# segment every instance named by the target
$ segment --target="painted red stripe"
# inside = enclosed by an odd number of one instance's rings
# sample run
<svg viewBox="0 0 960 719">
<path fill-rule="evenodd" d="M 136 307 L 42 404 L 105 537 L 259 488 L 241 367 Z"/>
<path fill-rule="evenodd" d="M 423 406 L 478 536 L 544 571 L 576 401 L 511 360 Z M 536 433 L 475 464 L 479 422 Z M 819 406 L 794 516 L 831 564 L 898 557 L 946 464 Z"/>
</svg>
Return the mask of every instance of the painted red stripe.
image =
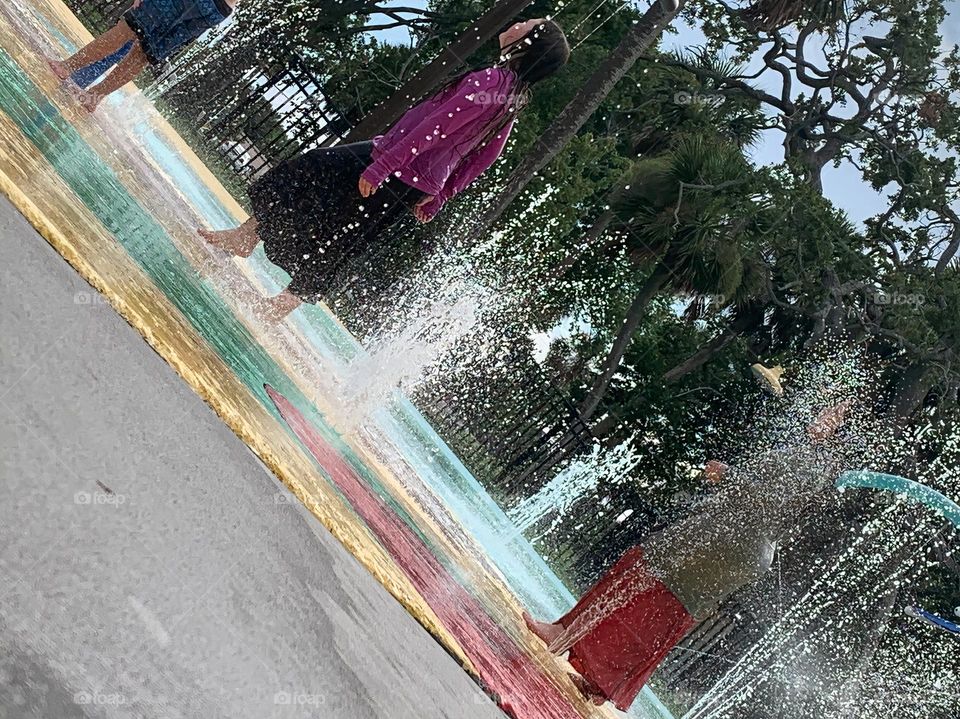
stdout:
<svg viewBox="0 0 960 719">
<path fill-rule="evenodd" d="M 404 572 L 442 623 L 465 651 L 489 691 L 497 697 L 501 708 L 516 719 L 580 719 L 580 715 L 570 702 L 483 608 L 481 604 L 454 579 L 417 535 L 363 481 L 336 450 L 330 445 L 289 400 L 268 385 L 264 387 L 283 418 Z"/>
</svg>

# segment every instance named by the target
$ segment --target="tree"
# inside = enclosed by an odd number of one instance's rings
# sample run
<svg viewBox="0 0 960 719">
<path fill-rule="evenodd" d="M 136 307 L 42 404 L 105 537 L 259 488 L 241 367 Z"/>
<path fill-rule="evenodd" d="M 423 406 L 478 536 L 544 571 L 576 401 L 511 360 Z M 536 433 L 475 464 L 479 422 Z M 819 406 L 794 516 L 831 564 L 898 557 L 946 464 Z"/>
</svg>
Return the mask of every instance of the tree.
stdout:
<svg viewBox="0 0 960 719">
<path fill-rule="evenodd" d="M 889 208 L 867 221 L 865 231 L 840 232 L 847 246 L 859 245 L 864 261 L 825 259 L 817 276 L 796 274 L 790 267 L 788 248 L 771 247 L 772 276 L 782 275 L 765 303 L 770 321 L 725 332 L 724 338 L 745 333 L 751 342 L 768 351 L 787 351 L 798 334 L 783 329 L 792 324 L 807 333 L 804 345 L 838 333 L 868 344 L 875 355 L 886 362 L 890 410 L 902 418 L 914 414 L 927 402 L 952 401 L 957 383 L 954 352 L 955 324 L 940 313 L 944 307 L 955 307 L 950 267 L 960 246 L 957 218 L 960 207 L 960 177 L 956 161 L 958 145 L 956 94 L 960 88 L 957 50 L 942 52 L 939 28 L 945 10 L 939 1 L 912 4 L 863 2 L 806 4 L 770 0 L 755 3 L 742 10 L 724 4 L 692 7 L 691 12 L 702 24 L 711 50 L 729 49 L 738 63 L 752 63 L 749 74 L 703 64 L 698 53 L 659 58 L 659 62 L 691 73 L 720 90 L 755 99 L 771 117 L 770 131 L 782 134 L 785 171 L 822 195 L 826 170 L 840 164 L 855 169 L 867 183 L 889 195 Z M 823 203 L 793 187 L 794 198 L 831 213 Z M 878 27 L 887 30 L 884 37 L 865 35 Z M 902 301 L 922 297 L 924 302 Z"/>
<path fill-rule="evenodd" d="M 682 140 L 664 156 L 637 163 L 634 178 L 615 206 L 629 254 L 653 261 L 653 265 L 637 290 L 590 391 L 581 406 L 581 413 L 587 420 L 594 415 L 652 299 L 667 287 L 679 292 L 713 296 L 716 303 L 726 305 L 741 289 L 741 284 L 754 282 L 750 260 L 743 250 L 758 206 L 750 200 L 753 175 L 739 148 L 711 143 L 712 138 L 694 136 Z"/>
</svg>

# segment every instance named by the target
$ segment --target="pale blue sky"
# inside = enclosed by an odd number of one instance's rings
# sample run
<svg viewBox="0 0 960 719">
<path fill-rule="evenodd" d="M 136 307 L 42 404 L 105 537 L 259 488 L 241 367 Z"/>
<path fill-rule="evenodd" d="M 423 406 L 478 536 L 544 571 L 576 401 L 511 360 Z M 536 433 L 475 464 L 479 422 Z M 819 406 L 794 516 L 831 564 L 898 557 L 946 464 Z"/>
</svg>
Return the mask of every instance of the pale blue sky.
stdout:
<svg viewBox="0 0 960 719">
<path fill-rule="evenodd" d="M 877 193 L 863 181 L 858 171 L 849 163 L 844 163 L 840 168 L 828 166 L 823 173 L 824 194 L 839 207 L 846 211 L 850 218 L 858 224 L 867 218 L 882 212 L 889 204 L 882 193 Z M 768 131 L 750 153 L 754 162 L 760 165 L 776 164 L 783 161 L 782 133 L 778 131 Z M 960 43 L 960 0 L 948 0 L 947 5 L 950 14 L 941 27 L 944 38 L 943 48 L 945 52 L 955 44 Z M 665 49 L 679 49 L 703 44 L 703 34 L 683 23 L 676 23 L 677 34 L 667 36 L 664 45 Z M 762 89 L 775 90 L 774 94 L 779 95 L 781 86 L 769 84 L 765 87 L 762 81 L 757 83 Z M 875 27 L 869 30 L 872 35 L 883 36 L 884 30 Z M 807 90 L 800 85 L 801 90 Z"/>
</svg>

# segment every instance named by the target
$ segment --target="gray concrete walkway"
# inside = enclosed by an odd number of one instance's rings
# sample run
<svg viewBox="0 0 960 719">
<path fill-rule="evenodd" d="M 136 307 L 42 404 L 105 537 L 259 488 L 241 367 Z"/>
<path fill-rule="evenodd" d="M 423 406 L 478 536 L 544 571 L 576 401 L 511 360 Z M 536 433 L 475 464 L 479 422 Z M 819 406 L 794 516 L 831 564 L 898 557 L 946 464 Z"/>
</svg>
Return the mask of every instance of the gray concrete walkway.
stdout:
<svg viewBox="0 0 960 719">
<path fill-rule="evenodd" d="M 214 719 L 326 718 L 460 719 L 504 717 L 445 652 L 299 504 L 278 502 L 281 487 L 239 440 L 110 307 L 102 301 L 4 199 L 0 198 L 0 599 L 0 719 L 92 717 Z"/>
</svg>

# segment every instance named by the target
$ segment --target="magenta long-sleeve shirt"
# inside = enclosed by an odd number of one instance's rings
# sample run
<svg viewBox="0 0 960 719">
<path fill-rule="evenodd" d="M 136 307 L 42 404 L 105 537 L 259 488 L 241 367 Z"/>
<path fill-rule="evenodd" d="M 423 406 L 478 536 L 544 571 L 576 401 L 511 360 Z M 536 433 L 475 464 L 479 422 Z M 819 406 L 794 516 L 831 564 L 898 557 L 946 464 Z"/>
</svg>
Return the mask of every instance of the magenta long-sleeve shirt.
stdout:
<svg viewBox="0 0 960 719">
<path fill-rule="evenodd" d="M 391 175 L 433 197 L 433 201 L 422 208 L 428 216 L 433 217 L 447 201 L 468 186 L 498 158 L 506 143 L 513 124 L 512 120 L 486 142 L 481 144 L 488 131 L 508 109 L 509 97 L 517 79 L 513 71 L 503 68 L 489 68 L 467 74 L 456 85 L 410 109 L 385 135 L 374 138 L 373 162 L 363 173 L 363 178 L 378 187 Z"/>
</svg>

